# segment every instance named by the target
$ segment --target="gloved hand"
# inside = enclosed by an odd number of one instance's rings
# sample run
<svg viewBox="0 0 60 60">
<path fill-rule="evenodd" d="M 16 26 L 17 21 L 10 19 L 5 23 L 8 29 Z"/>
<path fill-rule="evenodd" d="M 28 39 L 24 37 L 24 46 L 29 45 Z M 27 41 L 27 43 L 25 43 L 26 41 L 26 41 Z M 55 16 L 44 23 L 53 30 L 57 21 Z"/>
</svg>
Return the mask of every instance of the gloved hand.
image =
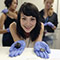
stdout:
<svg viewBox="0 0 60 60">
<path fill-rule="evenodd" d="M 54 26 L 54 24 L 50 22 L 48 22 L 47 25 L 53 28 Z"/>
<path fill-rule="evenodd" d="M 7 12 L 8 14 L 8 9 L 3 9 L 2 12 L 6 14 Z"/>
<path fill-rule="evenodd" d="M 49 23 L 44 23 L 44 26 L 47 26 L 48 24 Z"/>
<path fill-rule="evenodd" d="M 34 47 L 34 51 L 36 54 L 38 56 L 42 58 L 49 58 L 49 55 L 48 54 L 50 53 L 50 49 L 48 45 L 44 42 L 43 41 L 39 41 L 37 42 L 36 42 Z"/>
<path fill-rule="evenodd" d="M 20 55 L 23 51 L 26 45 L 24 40 L 21 40 L 14 42 L 10 48 L 9 50 L 10 54 L 9 55 L 10 57 L 14 57 Z"/>
<path fill-rule="evenodd" d="M 10 32 L 10 29 L 9 28 L 5 29 L 8 31 L 6 32 Z"/>
</svg>

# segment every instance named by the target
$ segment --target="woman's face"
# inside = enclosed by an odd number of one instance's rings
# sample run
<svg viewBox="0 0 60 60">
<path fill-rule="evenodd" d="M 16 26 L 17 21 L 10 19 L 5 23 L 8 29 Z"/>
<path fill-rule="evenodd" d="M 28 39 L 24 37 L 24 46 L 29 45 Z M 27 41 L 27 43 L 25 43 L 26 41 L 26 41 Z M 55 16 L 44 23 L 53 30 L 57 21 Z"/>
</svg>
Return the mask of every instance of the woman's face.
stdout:
<svg viewBox="0 0 60 60">
<path fill-rule="evenodd" d="M 17 8 L 18 2 L 17 0 L 13 0 L 11 5 L 10 8 L 10 9 L 15 10 Z"/>
<path fill-rule="evenodd" d="M 22 13 L 21 12 L 21 16 L 20 20 L 21 26 L 26 33 L 30 33 L 34 28 L 36 24 L 36 18 L 32 16 L 27 16 Z"/>
<path fill-rule="evenodd" d="M 45 7 L 47 10 L 50 9 L 51 5 L 52 7 L 52 0 L 47 0 L 43 3 L 45 3 Z"/>
</svg>

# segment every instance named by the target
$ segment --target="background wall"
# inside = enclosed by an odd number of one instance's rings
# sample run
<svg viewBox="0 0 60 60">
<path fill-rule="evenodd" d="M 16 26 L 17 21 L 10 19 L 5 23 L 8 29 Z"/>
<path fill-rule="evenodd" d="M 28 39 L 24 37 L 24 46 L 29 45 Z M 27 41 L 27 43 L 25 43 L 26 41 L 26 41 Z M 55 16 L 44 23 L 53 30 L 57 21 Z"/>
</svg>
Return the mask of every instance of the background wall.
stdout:
<svg viewBox="0 0 60 60">
<path fill-rule="evenodd" d="M 18 10 L 22 3 L 25 2 L 30 2 L 35 4 L 38 8 L 40 10 L 44 7 L 44 3 L 43 0 L 18 0 L 18 5 L 17 10 Z M 4 0 L 0 0 L 0 13 L 2 9 L 6 8 L 4 4 Z M 54 2 L 53 7 L 55 12 L 57 12 L 57 1 L 59 0 L 54 0 Z"/>
<path fill-rule="evenodd" d="M 59 41 L 60 37 L 59 38 L 60 32 L 60 11 L 59 13 L 60 9 L 60 0 L 54 0 L 54 2 L 53 6 L 54 10 L 58 15 L 58 22 L 59 20 L 58 28 L 56 30 L 55 34 L 57 45 L 59 43 L 60 43 Z M 18 10 L 23 2 L 29 2 L 33 3 L 37 6 L 39 10 L 43 9 L 44 6 L 43 1 L 44 0 L 18 0 L 18 5 L 17 10 Z M 4 4 L 4 0 L 0 0 L 0 16 L 1 14 L 1 10 L 5 8 L 6 8 Z M 2 38 L 2 34 L 0 34 L 0 46 L 2 46 L 2 42 L 1 44 Z M 58 45 L 57 46 L 57 48 L 59 48 Z"/>
</svg>

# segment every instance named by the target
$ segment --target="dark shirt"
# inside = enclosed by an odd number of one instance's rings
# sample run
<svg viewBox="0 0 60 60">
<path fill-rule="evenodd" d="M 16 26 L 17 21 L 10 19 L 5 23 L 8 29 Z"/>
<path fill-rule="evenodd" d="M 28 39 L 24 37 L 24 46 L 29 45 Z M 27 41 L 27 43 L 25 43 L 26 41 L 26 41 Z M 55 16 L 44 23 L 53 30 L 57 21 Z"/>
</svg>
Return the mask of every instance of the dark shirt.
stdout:
<svg viewBox="0 0 60 60">
<path fill-rule="evenodd" d="M 47 22 L 51 22 L 57 27 L 58 21 L 57 15 L 54 11 L 52 16 L 48 16 L 48 18 Z M 40 21 L 44 23 L 47 21 L 44 20 L 47 20 L 43 17 L 44 15 L 44 10 L 42 10 L 39 12 L 40 16 Z M 54 32 L 54 31 L 50 26 L 46 26 L 44 27 L 47 31 L 48 32 Z"/>
<path fill-rule="evenodd" d="M 8 16 L 7 15 L 5 22 L 4 21 L 5 29 L 8 28 L 9 28 L 9 26 L 12 22 L 16 22 L 16 19 L 13 19 Z"/>
<path fill-rule="evenodd" d="M 9 32 L 3 34 L 2 42 L 3 46 L 11 46 L 14 42 L 10 32 L 8 33 Z M 9 28 L 9 26 L 12 22 L 16 22 L 16 19 L 13 19 L 8 16 L 7 15 L 5 22 L 4 23 L 5 29 Z"/>
</svg>

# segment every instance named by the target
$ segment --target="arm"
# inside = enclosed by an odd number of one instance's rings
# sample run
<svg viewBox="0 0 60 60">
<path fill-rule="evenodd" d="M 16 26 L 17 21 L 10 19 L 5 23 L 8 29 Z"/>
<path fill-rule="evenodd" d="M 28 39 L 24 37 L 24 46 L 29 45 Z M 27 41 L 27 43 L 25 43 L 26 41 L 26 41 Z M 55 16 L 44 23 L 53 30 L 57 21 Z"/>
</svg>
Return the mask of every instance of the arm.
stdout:
<svg viewBox="0 0 60 60">
<path fill-rule="evenodd" d="M 37 39 L 36 38 L 36 43 L 38 41 L 42 41 L 43 34 L 44 30 L 44 25 L 45 24 L 41 23 L 41 28 L 40 33 Z"/>
<path fill-rule="evenodd" d="M 54 31 L 57 27 L 58 22 L 58 18 L 56 13 L 54 13 L 51 19 L 52 20 L 53 20 L 51 23 L 52 28 Z"/>
<path fill-rule="evenodd" d="M 40 34 L 35 43 L 34 47 L 34 51 L 36 55 L 42 58 L 49 58 L 49 55 L 48 54 L 50 53 L 50 49 L 48 45 L 43 41 L 42 40 L 43 33 L 44 31 L 44 26 L 42 22 L 41 24 L 41 29 Z"/>
<path fill-rule="evenodd" d="M 16 29 L 16 23 L 14 22 L 12 23 L 11 23 L 9 27 L 10 29 L 11 34 L 13 38 L 14 42 L 22 39 L 18 36 Z"/>
<path fill-rule="evenodd" d="M 26 45 L 25 41 L 20 39 L 21 38 L 17 35 L 16 28 L 16 23 L 14 22 L 10 25 L 9 29 L 10 27 L 10 31 L 13 38 L 14 42 L 11 46 L 9 50 L 10 53 L 9 54 L 10 57 L 15 57 L 21 54 L 24 50 Z"/>
<path fill-rule="evenodd" d="M 57 27 L 58 23 L 58 17 L 56 13 L 54 19 L 55 19 L 54 22 L 55 28 L 54 31 Z"/>
<path fill-rule="evenodd" d="M 3 29 L 4 21 L 5 23 L 6 15 L 4 14 L 2 14 L 0 18 L 0 34 L 7 33 L 7 30 L 5 29 Z"/>
</svg>

